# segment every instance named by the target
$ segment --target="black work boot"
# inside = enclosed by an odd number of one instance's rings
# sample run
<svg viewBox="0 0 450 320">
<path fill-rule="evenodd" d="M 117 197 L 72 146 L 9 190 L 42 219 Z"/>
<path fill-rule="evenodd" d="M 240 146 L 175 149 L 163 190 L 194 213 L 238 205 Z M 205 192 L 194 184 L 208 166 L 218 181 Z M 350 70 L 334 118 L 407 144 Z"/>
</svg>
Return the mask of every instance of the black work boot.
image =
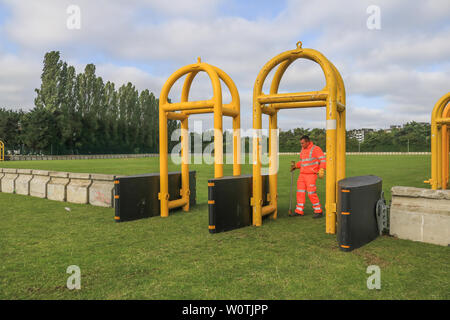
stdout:
<svg viewBox="0 0 450 320">
<path fill-rule="evenodd" d="M 323 212 L 319 212 L 321 213 L 314 213 L 313 218 L 313 219 L 322 218 L 323 216 Z"/>
<path fill-rule="evenodd" d="M 289 217 L 302 217 L 305 215 L 303 214 L 299 214 L 295 212 L 291 213 L 293 212 L 289 213 Z"/>
</svg>

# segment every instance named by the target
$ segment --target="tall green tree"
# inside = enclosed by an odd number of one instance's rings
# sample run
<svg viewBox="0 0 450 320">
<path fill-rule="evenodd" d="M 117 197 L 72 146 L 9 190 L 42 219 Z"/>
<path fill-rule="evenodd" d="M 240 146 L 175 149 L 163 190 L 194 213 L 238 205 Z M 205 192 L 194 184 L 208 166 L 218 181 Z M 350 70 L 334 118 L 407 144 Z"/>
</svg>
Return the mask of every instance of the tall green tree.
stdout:
<svg viewBox="0 0 450 320">
<path fill-rule="evenodd" d="M 60 75 L 63 63 L 60 60 L 60 55 L 59 51 L 52 51 L 45 54 L 43 64 L 44 62 L 43 71 L 41 77 L 42 82 L 41 83 L 40 89 L 34 89 L 37 95 L 35 99 L 35 106 L 38 108 L 45 108 L 51 111 L 59 110 L 60 104 L 60 97 L 58 89 L 58 80 L 60 79 Z"/>
<path fill-rule="evenodd" d="M 50 153 L 53 146 L 57 141 L 57 129 L 55 113 L 45 108 L 34 107 L 34 109 L 24 115 L 21 122 L 22 130 L 21 138 L 26 148 L 33 152 L 40 153 Z"/>
</svg>

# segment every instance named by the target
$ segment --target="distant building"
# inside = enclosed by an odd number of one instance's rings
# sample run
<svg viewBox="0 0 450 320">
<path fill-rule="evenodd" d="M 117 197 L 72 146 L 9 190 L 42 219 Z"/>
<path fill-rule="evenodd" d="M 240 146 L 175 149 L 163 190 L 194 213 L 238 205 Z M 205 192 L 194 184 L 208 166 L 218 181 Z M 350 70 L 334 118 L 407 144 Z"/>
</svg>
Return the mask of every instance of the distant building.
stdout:
<svg viewBox="0 0 450 320">
<path fill-rule="evenodd" d="M 391 133 L 394 129 L 401 129 L 402 127 L 402 125 L 390 125 L 390 128 L 388 129 L 383 130 L 387 133 Z"/>
<path fill-rule="evenodd" d="M 356 139 L 360 142 L 363 142 L 367 133 L 375 131 L 373 130 L 375 129 L 365 128 L 361 128 L 363 129 L 359 129 L 351 130 L 350 132 L 350 136 Z"/>
</svg>

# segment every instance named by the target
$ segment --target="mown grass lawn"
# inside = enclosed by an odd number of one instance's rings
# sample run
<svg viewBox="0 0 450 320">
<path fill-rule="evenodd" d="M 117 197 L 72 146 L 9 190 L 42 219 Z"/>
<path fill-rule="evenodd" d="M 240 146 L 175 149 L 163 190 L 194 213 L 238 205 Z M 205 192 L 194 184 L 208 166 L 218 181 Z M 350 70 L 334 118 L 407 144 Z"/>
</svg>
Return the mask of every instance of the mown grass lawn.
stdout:
<svg viewBox="0 0 450 320">
<path fill-rule="evenodd" d="M 114 223 L 114 209 L 59 202 L 0 192 L 0 299 L 450 299 L 450 287 L 448 265 L 450 261 L 449 248 L 383 236 L 363 247 L 348 253 L 338 250 L 335 236 L 325 234 L 325 219 L 313 220 L 310 203 L 305 218 L 291 218 L 287 217 L 290 179 L 289 164 L 296 156 L 281 156 L 280 160 L 279 185 L 279 218 L 275 221 L 266 221 L 260 228 L 250 227 L 213 235 L 208 233 L 207 179 L 213 176 L 213 166 L 192 165 L 191 169 L 197 171 L 197 204 L 189 213 L 175 212 L 167 220 L 158 217 L 123 223 Z M 390 198 L 390 188 L 395 185 L 424 187 L 423 180 L 429 177 L 429 156 L 347 156 L 347 176 L 374 174 L 382 177 L 386 197 Z M 1 167 L 28 168 L 60 171 L 101 173 L 127 175 L 159 171 L 159 158 L 126 159 L 4 162 Z M 66 267 L 77 264 L 81 270 L 81 290 L 68 291 Z M 377 264 L 381 269 L 381 290 L 368 290 L 366 267 Z M 324 201 L 324 180 L 319 182 L 319 197 Z M 251 166 L 245 165 L 242 172 L 251 173 Z M 231 166 L 226 166 L 225 174 L 231 174 Z M 168 170 L 177 170 L 178 166 L 171 164 Z"/>
</svg>

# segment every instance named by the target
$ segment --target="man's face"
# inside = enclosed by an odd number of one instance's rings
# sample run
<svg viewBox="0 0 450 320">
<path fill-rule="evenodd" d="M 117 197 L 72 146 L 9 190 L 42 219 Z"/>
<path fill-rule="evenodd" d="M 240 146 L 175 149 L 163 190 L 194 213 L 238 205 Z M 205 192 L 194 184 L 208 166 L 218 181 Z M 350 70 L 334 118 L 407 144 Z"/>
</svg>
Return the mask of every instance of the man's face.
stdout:
<svg viewBox="0 0 450 320">
<path fill-rule="evenodd" d="M 302 148 L 307 148 L 307 147 L 309 143 L 310 142 L 305 140 L 307 139 L 301 139 L 300 141 Z"/>
</svg>

